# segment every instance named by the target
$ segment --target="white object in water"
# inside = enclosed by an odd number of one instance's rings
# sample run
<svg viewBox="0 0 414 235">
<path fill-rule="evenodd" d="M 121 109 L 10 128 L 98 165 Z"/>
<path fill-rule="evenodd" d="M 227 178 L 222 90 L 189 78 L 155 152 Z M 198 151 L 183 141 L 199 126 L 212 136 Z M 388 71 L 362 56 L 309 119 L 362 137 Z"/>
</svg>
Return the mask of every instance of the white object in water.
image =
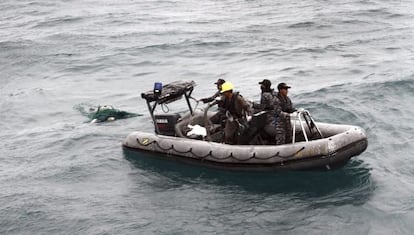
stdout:
<svg viewBox="0 0 414 235">
<path fill-rule="evenodd" d="M 104 106 L 99 106 L 98 110 L 101 111 L 110 109 L 114 109 L 113 106 L 109 105 L 102 105 Z"/>
</svg>

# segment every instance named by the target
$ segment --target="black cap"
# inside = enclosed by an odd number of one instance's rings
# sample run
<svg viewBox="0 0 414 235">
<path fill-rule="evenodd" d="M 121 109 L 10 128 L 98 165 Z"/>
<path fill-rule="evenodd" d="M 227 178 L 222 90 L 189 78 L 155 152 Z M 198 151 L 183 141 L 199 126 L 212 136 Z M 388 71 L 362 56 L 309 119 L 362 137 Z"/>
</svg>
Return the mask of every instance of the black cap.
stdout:
<svg viewBox="0 0 414 235">
<path fill-rule="evenodd" d="M 225 83 L 226 81 L 223 79 L 218 79 L 217 82 L 216 82 L 213 84 L 220 85 L 221 85 Z"/>
<path fill-rule="evenodd" d="M 271 87 L 271 83 L 270 80 L 266 79 L 265 79 L 262 81 L 258 83 L 262 85 L 265 87 L 270 88 Z"/>
<path fill-rule="evenodd" d="M 292 88 L 285 83 L 279 83 L 277 88 L 279 89 L 277 90 L 285 89 L 287 89 Z"/>
</svg>

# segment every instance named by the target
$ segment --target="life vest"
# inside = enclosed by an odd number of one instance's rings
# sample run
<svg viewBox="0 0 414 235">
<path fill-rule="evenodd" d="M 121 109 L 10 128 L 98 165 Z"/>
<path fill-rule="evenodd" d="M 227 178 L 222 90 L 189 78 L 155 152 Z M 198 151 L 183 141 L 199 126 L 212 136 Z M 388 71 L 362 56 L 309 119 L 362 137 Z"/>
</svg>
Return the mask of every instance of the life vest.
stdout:
<svg viewBox="0 0 414 235">
<path fill-rule="evenodd" d="M 232 115 L 237 118 L 240 118 L 240 114 L 238 114 L 236 110 L 235 103 L 237 99 L 238 95 L 239 97 L 239 92 L 235 92 L 229 102 L 227 99 L 226 99 L 224 103 L 224 108 Z"/>
</svg>

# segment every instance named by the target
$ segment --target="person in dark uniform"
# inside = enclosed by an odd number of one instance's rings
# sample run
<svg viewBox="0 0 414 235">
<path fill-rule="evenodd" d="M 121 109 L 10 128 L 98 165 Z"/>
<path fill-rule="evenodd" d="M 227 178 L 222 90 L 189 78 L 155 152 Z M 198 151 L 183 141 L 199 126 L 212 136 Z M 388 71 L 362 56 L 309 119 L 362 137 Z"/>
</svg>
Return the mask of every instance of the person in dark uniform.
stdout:
<svg viewBox="0 0 414 235">
<path fill-rule="evenodd" d="M 277 89 L 278 87 L 278 91 L 276 95 L 280 103 L 282 111 L 285 113 L 290 114 L 296 111 L 296 109 L 294 108 L 290 99 L 288 96 L 288 91 L 291 87 L 289 86 L 285 83 L 279 83 Z M 292 128 L 291 124 L 290 115 L 281 115 L 279 120 L 283 126 L 281 127 L 284 129 L 285 135 L 282 141 L 285 143 L 290 143 L 292 140 Z M 279 132 L 281 132 L 280 129 Z"/>
<path fill-rule="evenodd" d="M 292 113 L 296 111 L 296 110 L 293 106 L 291 100 L 288 96 L 288 89 L 292 88 L 285 83 L 279 83 L 277 89 L 278 87 L 278 92 L 276 95 L 280 101 L 281 102 L 282 110 L 283 111 L 288 113 Z"/>
<path fill-rule="evenodd" d="M 224 79 L 219 79 L 213 84 L 216 84 L 217 88 L 218 91 L 212 96 L 207 98 L 205 98 L 199 99 L 204 103 L 208 103 L 213 101 L 222 94 L 220 93 L 222 84 L 226 83 Z"/>
<path fill-rule="evenodd" d="M 242 134 L 243 130 L 247 127 L 247 115 L 251 114 L 250 110 L 250 106 L 244 98 L 237 92 L 233 92 L 233 84 L 229 82 L 222 83 L 221 92 L 224 99 L 223 106 L 226 112 L 227 117 L 224 130 L 224 142 L 227 144 L 238 144 L 238 137 Z"/>
<path fill-rule="evenodd" d="M 275 97 L 273 94 L 273 89 L 271 88 L 271 84 L 270 80 L 266 79 L 265 79 L 259 83 L 261 91 L 261 96 L 260 103 L 257 103 L 253 102 L 253 109 L 256 111 L 266 111 L 266 123 L 264 127 L 264 130 L 266 134 L 270 137 L 275 137 L 276 135 L 276 125 L 275 118 L 276 110 L 274 109 L 279 108 L 277 109 L 281 110 L 280 106 L 278 102 L 276 103 Z"/>
<path fill-rule="evenodd" d="M 267 111 L 266 122 L 264 129 L 267 135 L 275 138 L 276 145 L 284 144 L 285 142 L 286 131 L 284 123 L 278 121 L 286 118 L 285 117 L 290 115 L 287 113 L 282 111 L 281 105 L 279 100 L 274 92 L 274 89 L 271 88 L 271 84 L 270 80 L 265 79 L 261 82 L 259 82 L 262 93 L 261 92 L 261 97 L 260 104 L 253 103 L 254 110 Z"/>
<path fill-rule="evenodd" d="M 219 124 L 223 125 L 223 121 L 225 118 L 225 113 L 223 107 L 223 101 L 219 100 L 217 100 L 217 98 L 221 97 L 221 87 L 225 82 L 225 80 L 223 79 L 219 79 L 213 84 L 216 84 L 218 91 L 212 96 L 207 98 L 199 99 L 204 103 L 209 103 L 215 100 L 217 101 L 218 107 L 218 112 L 211 117 L 210 120 L 213 124 Z"/>
</svg>

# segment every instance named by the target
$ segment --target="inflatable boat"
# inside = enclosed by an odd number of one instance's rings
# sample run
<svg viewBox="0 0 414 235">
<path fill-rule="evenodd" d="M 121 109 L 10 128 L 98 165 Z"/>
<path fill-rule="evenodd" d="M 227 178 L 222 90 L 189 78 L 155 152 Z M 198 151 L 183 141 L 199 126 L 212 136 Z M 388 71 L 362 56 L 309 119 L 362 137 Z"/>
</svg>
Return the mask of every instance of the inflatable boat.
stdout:
<svg viewBox="0 0 414 235">
<path fill-rule="evenodd" d="M 146 101 L 154 125 L 155 133 L 136 131 L 129 134 L 122 143 L 124 149 L 141 152 L 152 153 L 151 156 L 214 167 L 235 170 L 260 171 L 289 170 L 328 170 L 343 167 L 351 158 L 360 154 L 367 148 L 367 137 L 365 132 L 361 127 L 350 125 L 334 124 L 315 122 L 309 112 L 305 110 L 300 110 L 291 115 L 292 133 L 292 142 L 281 145 L 275 145 L 265 139 L 262 135 L 262 129 L 265 122 L 265 112 L 259 112 L 252 115 L 248 127 L 241 136 L 244 140 L 238 145 L 231 145 L 222 143 L 222 130 L 219 124 L 214 124 L 209 120 L 216 112 L 209 110 L 216 102 L 210 104 L 202 110 L 193 108 L 191 102 L 191 94 L 196 84 L 192 81 L 188 82 L 179 81 L 164 85 L 156 83 L 153 90 L 140 94 Z M 174 102 L 182 98 L 184 96 L 188 107 L 187 113 L 167 113 L 155 114 L 156 107 Z"/>
</svg>

